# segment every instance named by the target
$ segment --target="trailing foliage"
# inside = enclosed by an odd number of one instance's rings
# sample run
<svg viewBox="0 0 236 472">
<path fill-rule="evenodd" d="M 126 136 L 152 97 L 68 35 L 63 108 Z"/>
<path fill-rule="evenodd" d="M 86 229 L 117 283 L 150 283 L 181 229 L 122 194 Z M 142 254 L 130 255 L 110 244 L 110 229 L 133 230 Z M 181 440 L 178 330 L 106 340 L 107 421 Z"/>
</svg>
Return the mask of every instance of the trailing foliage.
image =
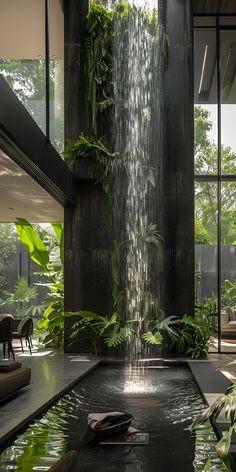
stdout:
<svg viewBox="0 0 236 472">
<path fill-rule="evenodd" d="M 157 225 L 152 223 L 150 223 L 150 224 L 146 226 L 143 236 L 143 240 L 147 243 L 151 245 L 159 247 L 161 242 L 163 242 L 163 238 L 159 233 L 157 229 Z"/>
<path fill-rule="evenodd" d="M 218 442 L 216 446 L 216 451 L 218 455 L 225 467 L 228 472 L 232 472 L 232 468 L 229 453 L 231 443 L 232 439 L 232 434 L 236 432 L 236 385 L 232 385 L 226 389 L 225 394 L 217 398 L 213 404 L 197 417 L 190 427 L 190 431 L 193 432 L 208 426 L 209 420 L 214 427 L 220 414 L 224 413 L 225 422 L 225 426 L 221 438 Z"/>
<path fill-rule="evenodd" d="M 124 166 L 126 161 L 126 157 L 117 152 L 112 152 L 105 138 L 97 138 L 93 136 L 85 136 L 82 132 L 76 141 L 67 141 L 64 153 L 65 158 L 74 161 L 80 158 L 93 158 L 95 162 L 94 170 L 98 170 L 100 175 L 97 181 L 101 183 L 105 193 L 109 192 L 114 175 L 118 168 Z"/>
<path fill-rule="evenodd" d="M 127 1 L 116 3 L 115 1 L 110 9 L 106 7 L 106 2 L 95 0 L 91 3 L 89 12 L 87 16 L 86 27 L 85 52 L 86 52 L 85 71 L 86 81 L 88 85 L 88 100 L 90 107 L 92 127 L 94 133 L 97 134 L 97 121 L 98 113 L 108 109 L 114 104 L 113 65 L 113 36 L 121 34 L 115 30 L 115 22 L 120 19 L 124 25 L 124 29 L 127 33 L 127 41 L 129 40 L 128 35 L 128 20 L 134 16 L 142 18 L 144 27 L 152 38 L 153 46 L 157 42 L 161 42 L 165 69 L 168 64 L 168 51 L 169 47 L 168 38 L 162 25 L 158 23 L 158 19 L 157 10 L 147 11 L 141 7 L 137 7 Z"/>
<path fill-rule="evenodd" d="M 88 86 L 88 101 L 90 105 L 92 124 L 92 128 L 95 134 L 97 133 L 97 116 L 99 111 L 103 111 L 113 103 L 112 65 L 112 36 L 113 32 L 112 23 L 114 14 L 112 10 L 109 10 L 95 1 L 92 1 L 89 12 L 87 16 L 86 29 L 85 49 L 86 53 L 86 61 L 85 70 Z"/>
</svg>

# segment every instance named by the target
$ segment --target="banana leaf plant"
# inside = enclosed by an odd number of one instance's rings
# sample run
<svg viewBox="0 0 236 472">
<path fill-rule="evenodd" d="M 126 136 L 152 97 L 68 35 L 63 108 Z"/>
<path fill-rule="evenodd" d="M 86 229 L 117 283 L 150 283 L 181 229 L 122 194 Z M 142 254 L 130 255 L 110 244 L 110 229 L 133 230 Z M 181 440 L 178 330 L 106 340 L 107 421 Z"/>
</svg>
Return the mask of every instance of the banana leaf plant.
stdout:
<svg viewBox="0 0 236 472">
<path fill-rule="evenodd" d="M 51 225 L 55 236 L 55 247 L 50 251 L 31 224 L 26 219 L 18 219 L 15 224 L 20 240 L 27 250 L 31 258 L 40 268 L 39 272 L 45 279 L 45 283 L 37 284 L 48 288 L 48 294 L 45 301 L 43 318 L 37 322 L 37 329 L 39 336 L 39 340 L 45 345 L 53 347 L 62 347 L 64 340 L 64 291 L 63 276 L 64 254 L 64 233 L 63 226 L 59 223 L 55 223 Z"/>
</svg>

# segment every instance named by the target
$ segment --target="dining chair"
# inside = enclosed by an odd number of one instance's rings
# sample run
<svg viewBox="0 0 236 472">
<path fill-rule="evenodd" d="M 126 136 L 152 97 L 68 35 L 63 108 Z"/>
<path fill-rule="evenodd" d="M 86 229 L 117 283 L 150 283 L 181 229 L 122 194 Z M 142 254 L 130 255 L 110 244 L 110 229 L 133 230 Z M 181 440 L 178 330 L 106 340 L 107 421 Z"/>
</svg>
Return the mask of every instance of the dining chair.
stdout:
<svg viewBox="0 0 236 472">
<path fill-rule="evenodd" d="M 20 321 L 17 331 L 13 331 L 13 338 L 16 339 L 20 339 L 21 346 L 22 350 L 22 352 L 24 352 L 23 343 L 23 339 L 27 340 L 26 341 L 26 345 L 27 347 L 27 341 L 29 346 L 30 352 L 31 355 L 32 353 L 31 348 L 33 348 L 32 340 L 33 328 L 33 318 L 31 317 L 26 317 Z"/>
<path fill-rule="evenodd" d="M 10 357 L 10 352 L 12 355 L 15 362 L 15 356 L 12 344 L 13 332 L 13 319 L 12 315 L 8 314 L 1 314 L 0 317 L 0 343 L 3 343 L 3 354 L 5 359 L 6 353 L 6 344 L 8 347 L 8 357 Z"/>
</svg>

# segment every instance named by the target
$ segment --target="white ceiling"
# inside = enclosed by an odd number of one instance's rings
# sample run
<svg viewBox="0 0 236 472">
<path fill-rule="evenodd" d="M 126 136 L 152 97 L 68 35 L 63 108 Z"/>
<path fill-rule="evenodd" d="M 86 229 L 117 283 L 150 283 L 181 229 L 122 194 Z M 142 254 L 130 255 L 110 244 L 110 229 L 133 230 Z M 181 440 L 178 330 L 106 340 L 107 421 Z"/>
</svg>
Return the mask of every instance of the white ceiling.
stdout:
<svg viewBox="0 0 236 472">
<path fill-rule="evenodd" d="M 4 152 L 0 150 L 0 223 L 11 222 L 15 222 L 17 218 L 24 218 L 31 222 L 54 222 L 59 221 L 63 222 L 63 207 L 57 202 L 38 184 L 25 172 L 7 156 Z"/>
<path fill-rule="evenodd" d="M 45 0 L 0 0 L 0 59 L 38 59 L 45 58 Z M 50 0 L 49 9 L 49 48 L 50 58 L 57 59 L 62 59 L 63 55 L 63 14 L 59 0 Z"/>
</svg>

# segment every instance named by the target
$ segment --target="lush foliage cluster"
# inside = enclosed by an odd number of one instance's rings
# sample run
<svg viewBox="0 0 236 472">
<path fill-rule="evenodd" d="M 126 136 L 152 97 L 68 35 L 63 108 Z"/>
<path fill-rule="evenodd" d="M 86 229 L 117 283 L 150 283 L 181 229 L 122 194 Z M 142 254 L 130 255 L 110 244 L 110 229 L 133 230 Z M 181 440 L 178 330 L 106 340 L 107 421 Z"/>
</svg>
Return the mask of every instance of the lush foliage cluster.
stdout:
<svg viewBox="0 0 236 472">
<path fill-rule="evenodd" d="M 12 313 L 12 307 L 17 318 L 23 318 L 27 316 L 33 316 L 40 315 L 43 309 L 41 305 L 35 305 L 35 300 L 38 294 L 36 286 L 29 286 L 28 282 L 24 276 L 21 276 L 15 284 L 13 291 L 4 290 L 2 295 L 4 299 L 0 299 L 0 306 L 3 306 L 6 312 Z"/>
<path fill-rule="evenodd" d="M 85 42 L 86 58 L 85 73 L 88 80 L 88 101 L 90 106 L 92 127 L 95 134 L 97 133 L 97 116 L 99 111 L 103 111 L 113 103 L 112 65 L 112 37 L 113 31 L 112 27 L 113 17 L 113 10 L 109 10 L 96 2 L 91 2 L 90 9 L 87 17 L 86 30 L 86 38 Z"/>
<path fill-rule="evenodd" d="M 88 85 L 88 100 L 90 107 L 92 127 L 95 134 L 97 134 L 97 121 L 99 113 L 111 108 L 114 102 L 113 63 L 113 37 L 120 33 L 115 30 L 115 23 L 118 18 L 123 22 L 126 22 L 132 14 L 136 15 L 143 18 L 146 29 L 153 38 L 163 42 L 163 51 L 167 64 L 168 58 L 168 40 L 163 28 L 158 28 L 157 10 L 147 12 L 142 8 L 130 3 L 126 1 L 117 3 L 115 1 L 108 9 L 107 2 L 99 1 L 92 1 L 89 12 L 87 16 L 85 48 L 86 56 L 85 73 Z M 128 26 L 126 29 L 128 34 Z"/>
<path fill-rule="evenodd" d="M 17 252 L 17 244 L 18 240 L 16 231 L 15 230 L 14 225 L 6 224 L 0 224 L 0 248 L 1 252 L 0 265 L 0 284 L 1 288 L 6 286 L 7 282 L 7 273 L 14 270 L 14 264 L 15 256 Z"/>
<path fill-rule="evenodd" d="M 31 258 L 40 268 L 41 274 L 44 278 L 45 282 L 37 285 L 42 285 L 48 288 L 48 295 L 45 301 L 43 318 L 38 321 L 38 330 L 39 338 L 45 345 L 49 345 L 53 347 L 59 347 L 63 345 L 64 337 L 64 294 L 63 275 L 64 253 L 64 231 L 62 225 L 58 223 L 52 224 L 53 231 L 57 240 L 56 247 L 50 250 L 46 246 L 40 237 L 37 232 L 29 222 L 23 219 L 19 219 L 16 223 L 16 228 L 21 241 L 27 250 Z"/>
<path fill-rule="evenodd" d="M 78 158 L 93 158 L 94 162 L 94 166 L 91 168 L 91 172 L 98 170 L 98 182 L 102 183 L 103 190 L 107 193 L 109 192 L 113 179 L 114 175 L 118 168 L 124 166 L 126 158 L 117 152 L 112 152 L 108 143 L 105 138 L 97 138 L 94 136 L 85 136 L 82 132 L 75 142 L 68 140 L 65 146 L 64 157 L 74 162 Z"/>
<path fill-rule="evenodd" d="M 236 432 L 236 385 L 231 385 L 226 391 L 224 395 L 218 397 L 213 404 L 206 409 L 202 414 L 200 414 L 192 424 L 190 428 L 190 432 L 196 432 L 197 430 L 208 429 L 210 424 L 216 427 L 216 422 L 220 414 L 223 413 L 225 419 L 221 438 L 216 445 L 216 452 L 224 465 L 225 469 L 229 472 L 233 471 L 229 453 L 232 439 L 232 435 Z M 211 466 L 211 459 L 209 456 L 203 470 L 209 471 Z M 229 364 L 236 363 L 233 361 Z"/>
<path fill-rule="evenodd" d="M 211 341 L 211 336 L 213 332 L 215 322 L 217 315 L 216 306 L 215 302 L 208 301 L 205 304 L 196 306 L 195 311 L 195 317 L 185 314 L 182 318 L 176 319 L 173 327 L 175 334 L 169 338 L 169 349 L 174 351 L 181 355 L 190 356 L 193 358 L 198 358 L 207 354 Z"/>
</svg>

